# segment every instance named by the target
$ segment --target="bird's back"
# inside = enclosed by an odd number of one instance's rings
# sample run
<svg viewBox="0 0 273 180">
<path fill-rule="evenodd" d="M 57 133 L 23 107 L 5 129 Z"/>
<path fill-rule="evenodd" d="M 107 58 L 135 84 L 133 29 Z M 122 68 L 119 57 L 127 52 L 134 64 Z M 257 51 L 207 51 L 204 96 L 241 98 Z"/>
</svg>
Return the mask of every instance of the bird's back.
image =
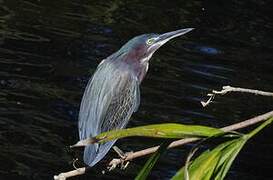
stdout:
<svg viewBox="0 0 273 180">
<path fill-rule="evenodd" d="M 81 105 L 79 117 L 79 135 L 81 140 L 85 139 L 89 137 L 98 135 L 102 132 L 108 131 L 114 129 L 121 129 L 127 124 L 133 112 L 137 110 L 139 103 L 139 83 L 135 75 L 130 70 L 128 65 L 118 61 L 114 62 L 110 60 L 106 60 L 99 65 L 93 76 L 90 80 L 85 90 Z M 84 152 L 84 162 L 90 166 L 94 165 L 104 157 L 114 143 L 116 141 L 113 141 L 102 144 L 98 144 L 87 146 Z"/>
</svg>

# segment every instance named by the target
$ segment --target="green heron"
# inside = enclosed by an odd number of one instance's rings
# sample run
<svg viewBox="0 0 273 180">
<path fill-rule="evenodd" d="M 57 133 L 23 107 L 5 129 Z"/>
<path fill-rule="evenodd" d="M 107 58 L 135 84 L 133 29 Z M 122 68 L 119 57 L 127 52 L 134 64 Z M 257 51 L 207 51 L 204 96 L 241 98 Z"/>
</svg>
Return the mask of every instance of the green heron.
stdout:
<svg viewBox="0 0 273 180">
<path fill-rule="evenodd" d="M 194 28 L 187 28 L 162 34 L 145 34 L 135 37 L 129 41 L 118 51 L 109 56 L 100 63 L 92 77 L 89 81 L 84 93 L 81 104 L 78 123 L 80 140 L 95 136 L 101 133 L 116 129 L 121 129 L 126 126 L 132 114 L 137 111 L 140 101 L 140 92 L 139 87 L 148 70 L 149 60 L 155 51 L 169 40 L 187 33 Z M 88 166 L 93 166 L 104 157 L 116 141 L 112 141 L 102 144 L 97 144 L 86 146 L 84 152 L 84 161 Z"/>
</svg>

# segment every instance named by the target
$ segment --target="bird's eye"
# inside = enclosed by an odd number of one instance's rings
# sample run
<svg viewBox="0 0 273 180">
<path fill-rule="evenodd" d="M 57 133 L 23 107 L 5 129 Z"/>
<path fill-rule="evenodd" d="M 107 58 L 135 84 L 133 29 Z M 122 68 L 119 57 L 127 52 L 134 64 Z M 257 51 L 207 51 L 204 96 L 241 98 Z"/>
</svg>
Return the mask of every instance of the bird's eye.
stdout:
<svg viewBox="0 0 273 180">
<path fill-rule="evenodd" d="M 155 41 L 157 39 L 153 38 L 151 38 L 147 40 L 146 43 L 148 45 L 152 45 Z"/>
</svg>

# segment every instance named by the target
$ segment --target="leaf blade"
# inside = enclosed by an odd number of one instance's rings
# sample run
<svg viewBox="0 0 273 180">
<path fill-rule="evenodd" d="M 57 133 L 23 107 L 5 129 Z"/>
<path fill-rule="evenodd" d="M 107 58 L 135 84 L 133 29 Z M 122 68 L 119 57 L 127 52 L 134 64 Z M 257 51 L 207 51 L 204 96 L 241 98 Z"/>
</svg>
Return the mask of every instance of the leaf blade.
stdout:
<svg viewBox="0 0 273 180">
<path fill-rule="evenodd" d="M 265 127 L 273 122 L 273 118 L 269 118 L 269 119 L 253 130 L 249 133 L 242 136 L 238 138 L 222 143 L 214 148 L 213 150 L 207 150 L 197 157 L 190 165 L 188 172 L 190 179 L 212 179 L 223 180 L 235 159 L 247 141 L 260 131 Z M 178 180 L 185 179 L 184 177 L 185 167 L 182 167 L 172 178 L 172 180 Z M 208 169 L 210 168 L 211 172 L 207 172 L 206 169 Z M 218 157 L 218 161 L 214 161 L 213 159 L 217 159 L 215 158 Z"/>
<path fill-rule="evenodd" d="M 150 157 L 136 177 L 135 180 L 142 180 L 146 179 L 154 166 L 158 160 L 167 149 L 167 148 L 170 143 L 171 142 L 163 142 L 155 153 Z"/>
<path fill-rule="evenodd" d="M 125 137 L 140 136 L 159 138 L 166 138 L 177 139 L 181 138 L 200 137 L 208 137 L 213 136 L 217 134 L 224 133 L 222 130 L 215 128 L 205 126 L 193 125 L 187 125 L 171 123 L 165 123 L 163 124 L 159 124 L 143 126 L 132 128 L 118 130 L 114 130 L 107 132 L 102 133 L 94 137 L 88 138 L 84 140 L 79 141 L 78 143 L 72 146 L 73 147 L 85 146 L 90 144 L 99 143 L 104 143 L 111 140 L 123 138 Z"/>
</svg>

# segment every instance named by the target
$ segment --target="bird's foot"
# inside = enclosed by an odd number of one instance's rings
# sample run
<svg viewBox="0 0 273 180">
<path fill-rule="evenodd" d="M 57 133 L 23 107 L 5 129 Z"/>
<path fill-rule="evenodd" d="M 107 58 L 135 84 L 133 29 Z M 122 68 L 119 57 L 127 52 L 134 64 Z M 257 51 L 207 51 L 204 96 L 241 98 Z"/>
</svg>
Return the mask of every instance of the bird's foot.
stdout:
<svg viewBox="0 0 273 180">
<path fill-rule="evenodd" d="M 120 169 L 124 170 L 125 169 L 127 168 L 130 162 L 127 160 L 126 160 L 128 156 L 128 155 L 134 153 L 131 151 L 132 152 L 128 152 L 124 153 L 121 149 L 116 146 L 113 147 L 113 148 L 115 151 L 120 157 L 120 159 L 113 159 L 109 164 L 108 170 L 110 171 L 116 168 L 118 164 L 119 165 L 120 163 Z"/>
</svg>

